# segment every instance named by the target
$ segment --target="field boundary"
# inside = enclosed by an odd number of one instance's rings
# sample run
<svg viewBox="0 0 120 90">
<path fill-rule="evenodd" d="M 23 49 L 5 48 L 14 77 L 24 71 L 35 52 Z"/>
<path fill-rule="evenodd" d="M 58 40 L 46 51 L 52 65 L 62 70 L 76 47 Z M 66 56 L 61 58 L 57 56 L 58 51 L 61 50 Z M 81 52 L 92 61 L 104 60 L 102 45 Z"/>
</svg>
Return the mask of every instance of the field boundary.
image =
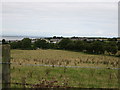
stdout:
<svg viewBox="0 0 120 90">
<path fill-rule="evenodd" d="M 100 69 L 107 69 L 120 70 L 120 68 L 116 68 L 106 67 L 90 67 L 78 66 L 70 66 L 58 65 L 51 65 L 39 64 L 20 64 L 18 65 L 27 66 L 41 66 L 54 67 L 59 67 L 72 68 L 87 68 Z M 17 65 L 19 63 L 5 63 L 8 64 L 13 64 Z M 0 62 L 0 64 L 1 64 L 1 63 Z"/>
</svg>

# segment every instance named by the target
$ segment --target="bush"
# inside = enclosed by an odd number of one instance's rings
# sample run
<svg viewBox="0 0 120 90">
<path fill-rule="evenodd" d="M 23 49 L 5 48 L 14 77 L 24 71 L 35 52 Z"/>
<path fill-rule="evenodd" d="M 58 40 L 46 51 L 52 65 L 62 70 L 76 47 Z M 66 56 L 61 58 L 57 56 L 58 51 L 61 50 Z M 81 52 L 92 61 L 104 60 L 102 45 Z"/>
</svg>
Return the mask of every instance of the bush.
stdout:
<svg viewBox="0 0 120 90">
<path fill-rule="evenodd" d="M 108 55 L 114 54 L 115 55 L 116 54 L 118 50 L 117 43 L 114 41 L 109 41 L 111 42 L 107 42 L 105 46 L 106 51 L 110 54 Z"/>
</svg>

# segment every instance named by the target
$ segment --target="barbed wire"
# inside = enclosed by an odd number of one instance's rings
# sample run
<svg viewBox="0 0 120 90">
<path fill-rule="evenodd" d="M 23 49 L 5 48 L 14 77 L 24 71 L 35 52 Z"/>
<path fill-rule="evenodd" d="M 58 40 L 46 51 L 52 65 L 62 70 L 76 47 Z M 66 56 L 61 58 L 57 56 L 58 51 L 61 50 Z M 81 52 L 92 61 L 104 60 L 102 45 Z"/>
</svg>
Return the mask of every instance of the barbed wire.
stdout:
<svg viewBox="0 0 120 90">
<path fill-rule="evenodd" d="M 30 86 L 32 88 L 37 88 L 35 87 L 42 88 L 48 88 L 52 87 L 53 88 L 76 88 L 74 87 L 67 86 L 63 85 L 49 85 L 49 83 L 47 84 L 40 83 L 34 84 L 26 83 L 14 82 L 10 82 L 8 83 L 0 83 L 2 84 L 6 84 L 13 85 L 11 84 L 15 85 L 28 86 Z"/>
<path fill-rule="evenodd" d="M 39 64 L 19 64 L 20 65 L 24 66 L 22 65 L 27 66 L 42 66 L 55 67 L 59 67 L 72 68 L 84 68 L 97 69 L 107 69 L 120 70 L 120 68 L 116 68 L 108 67 L 92 67 L 78 66 L 71 66 L 57 65 L 51 65 Z M 4 62 L 0 62 L 0 64 L 13 64 L 17 65 L 18 63 L 14 63 Z"/>
</svg>

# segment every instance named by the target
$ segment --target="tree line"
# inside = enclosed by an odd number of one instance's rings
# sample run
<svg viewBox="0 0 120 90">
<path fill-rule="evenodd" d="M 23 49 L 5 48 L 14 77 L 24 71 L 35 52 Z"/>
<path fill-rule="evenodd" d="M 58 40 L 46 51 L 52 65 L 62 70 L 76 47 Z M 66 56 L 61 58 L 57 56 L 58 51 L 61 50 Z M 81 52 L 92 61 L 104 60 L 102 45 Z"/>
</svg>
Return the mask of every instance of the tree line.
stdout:
<svg viewBox="0 0 120 90">
<path fill-rule="evenodd" d="M 2 44 L 10 44 L 12 50 L 13 49 L 21 49 L 26 50 L 37 49 L 41 49 L 39 48 L 44 49 L 57 49 L 57 45 L 53 43 L 48 43 L 46 40 L 38 39 L 34 42 L 32 44 L 32 40 L 28 38 L 25 38 L 20 41 L 18 41 L 10 42 L 12 41 L 6 42 L 5 39 L 2 40 Z"/>
<path fill-rule="evenodd" d="M 114 55 L 116 54 L 119 49 L 120 51 L 120 42 L 114 41 L 84 41 L 76 40 L 74 41 L 68 38 L 64 38 L 58 43 L 48 43 L 46 40 L 38 39 L 34 42 L 32 44 L 31 39 L 27 38 L 25 38 L 20 41 L 9 42 L 10 46 L 11 44 L 11 49 L 24 49 L 22 50 L 27 49 L 27 50 L 34 49 L 60 49 L 67 50 L 78 51 L 87 53 L 98 54 L 105 54 L 106 52 L 110 55 Z M 6 44 L 5 40 L 2 40 L 2 43 L 5 44 Z"/>
<path fill-rule="evenodd" d="M 104 54 L 106 51 L 110 56 L 111 54 L 115 55 L 116 54 L 119 49 L 120 51 L 120 43 L 118 43 L 115 41 L 106 41 L 108 42 L 100 41 L 81 41 L 79 40 L 73 41 L 69 39 L 63 39 L 59 44 L 60 48 L 62 49 L 69 50 L 73 50 L 83 52 L 95 54 Z"/>
</svg>

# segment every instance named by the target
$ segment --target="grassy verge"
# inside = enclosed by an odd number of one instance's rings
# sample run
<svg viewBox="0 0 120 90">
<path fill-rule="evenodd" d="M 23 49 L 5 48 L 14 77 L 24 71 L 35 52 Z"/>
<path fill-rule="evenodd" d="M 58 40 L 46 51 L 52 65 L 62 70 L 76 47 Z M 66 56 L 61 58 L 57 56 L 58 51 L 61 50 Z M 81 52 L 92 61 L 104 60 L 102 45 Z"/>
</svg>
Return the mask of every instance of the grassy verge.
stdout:
<svg viewBox="0 0 120 90">
<path fill-rule="evenodd" d="M 15 65 L 11 67 L 11 82 L 19 82 L 23 83 L 23 81 L 30 84 L 38 84 L 42 83 L 43 80 L 51 81 L 55 81 L 57 82 L 53 84 L 55 85 L 64 86 L 70 87 L 74 87 L 89 88 L 116 88 L 118 84 L 117 74 L 117 70 L 105 69 L 96 69 L 74 68 L 55 67 L 54 68 L 52 67 L 36 66 L 27 66 Z M 12 87 L 15 87 L 15 85 L 12 85 Z M 47 81 L 46 84 L 48 84 Z"/>
<path fill-rule="evenodd" d="M 100 55 L 93 55 L 77 52 L 68 51 L 60 50 L 11 50 L 11 62 L 17 64 L 12 64 L 11 67 L 11 82 L 27 83 L 36 85 L 37 84 L 51 86 L 56 86 L 71 87 L 90 88 L 117 88 L 118 86 L 118 77 L 117 79 L 118 74 L 118 70 L 104 69 L 77 68 L 72 68 L 58 67 L 38 66 L 26 66 L 22 64 L 36 64 L 55 65 L 74 66 L 85 66 L 90 67 L 88 66 L 99 67 L 110 67 L 117 68 L 118 66 L 118 59 L 119 58 L 115 57 Z M 17 87 L 17 88 L 21 87 L 25 87 L 21 85 L 13 85 L 12 83 L 12 87 Z M 32 86 L 24 86 L 27 87 L 34 87 Z"/>
<path fill-rule="evenodd" d="M 108 67 L 118 67 L 118 59 L 119 58 L 115 57 L 100 55 L 95 55 L 85 54 L 78 52 L 67 51 L 61 50 L 13 50 L 11 51 L 11 55 L 12 59 L 11 62 L 14 62 L 19 64 L 21 63 L 28 64 L 26 63 L 33 64 L 45 64 L 60 65 L 75 66 L 93 66 Z"/>
</svg>

